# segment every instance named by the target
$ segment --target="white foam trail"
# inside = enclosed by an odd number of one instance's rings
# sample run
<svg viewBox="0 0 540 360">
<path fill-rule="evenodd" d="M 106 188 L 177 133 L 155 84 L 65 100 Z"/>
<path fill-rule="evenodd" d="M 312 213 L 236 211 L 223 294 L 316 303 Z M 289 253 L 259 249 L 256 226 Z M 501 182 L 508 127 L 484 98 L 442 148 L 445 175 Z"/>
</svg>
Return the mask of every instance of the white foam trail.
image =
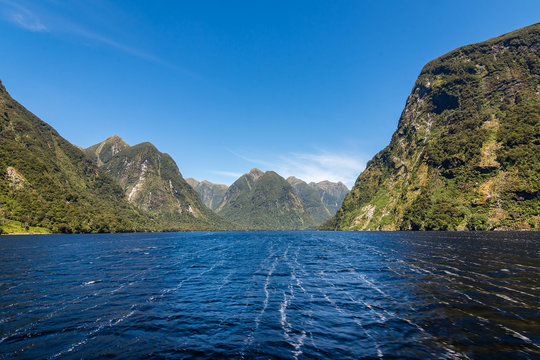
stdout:
<svg viewBox="0 0 540 360">
<path fill-rule="evenodd" d="M 254 333 L 259 329 L 261 319 L 265 312 L 268 306 L 269 299 L 269 295 L 268 286 L 272 275 L 281 257 L 275 256 L 276 252 L 268 256 L 266 259 L 274 255 L 274 260 L 269 271 L 266 276 L 265 281 L 263 288 L 265 295 L 263 302 L 263 306 L 261 310 L 257 315 L 255 319 L 255 324 L 254 328 L 246 338 L 244 342 L 244 346 L 241 352 L 241 358 L 244 358 L 245 356 L 244 352 L 247 347 L 250 346 L 254 339 Z M 289 245 L 281 258 L 286 258 L 289 249 Z"/>
<path fill-rule="evenodd" d="M 133 310 L 113 321 L 112 319 L 108 321 L 108 324 L 102 324 L 90 332 L 89 332 L 87 337 L 80 341 L 69 346 L 69 348 L 53 355 L 48 359 L 54 359 L 64 355 L 68 353 L 72 352 L 79 347 L 87 343 L 95 338 L 95 335 L 105 328 L 108 327 L 112 327 L 116 326 L 137 312 Z M 130 307 L 132 308 L 135 306 L 133 305 Z M 96 320 L 97 321 L 100 319 Z"/>
<path fill-rule="evenodd" d="M 506 295 L 502 294 L 495 293 L 494 295 L 510 302 L 526 306 L 527 305 L 519 301 L 513 299 Z"/>
</svg>

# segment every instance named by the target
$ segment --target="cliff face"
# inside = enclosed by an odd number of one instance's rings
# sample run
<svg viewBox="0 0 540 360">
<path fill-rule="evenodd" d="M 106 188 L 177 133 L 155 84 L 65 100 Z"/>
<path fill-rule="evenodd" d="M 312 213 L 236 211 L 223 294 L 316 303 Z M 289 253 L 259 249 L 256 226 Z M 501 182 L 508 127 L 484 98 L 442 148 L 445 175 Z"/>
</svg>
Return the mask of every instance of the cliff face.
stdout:
<svg viewBox="0 0 540 360">
<path fill-rule="evenodd" d="M 471 229 L 507 229 L 538 228 L 540 217 L 540 23 L 476 44 L 462 47 L 430 62 L 422 70 L 407 101 L 396 131 L 393 135 L 390 144 L 370 161 L 334 218 L 323 225 L 323 229 L 372 230 L 418 229 L 436 230 Z"/>
</svg>

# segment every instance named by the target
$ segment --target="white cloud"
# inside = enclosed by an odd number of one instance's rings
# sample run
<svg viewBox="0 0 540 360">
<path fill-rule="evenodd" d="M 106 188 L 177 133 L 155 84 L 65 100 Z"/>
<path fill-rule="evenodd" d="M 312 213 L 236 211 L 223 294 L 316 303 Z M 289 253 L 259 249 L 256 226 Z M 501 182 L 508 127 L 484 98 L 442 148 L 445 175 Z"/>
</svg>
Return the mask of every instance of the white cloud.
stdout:
<svg viewBox="0 0 540 360">
<path fill-rule="evenodd" d="M 237 172 L 221 171 L 217 171 L 218 170 L 214 171 L 210 171 L 213 173 L 230 177 L 235 178 L 235 179 L 238 178 L 243 175 L 243 173 Z"/>
<path fill-rule="evenodd" d="M 24 29 L 35 32 L 42 32 L 50 30 L 43 23 L 41 19 L 35 13 L 15 2 L 7 0 L 1 0 L 0 3 L 6 5 L 2 12 L 3 17 L 10 22 Z"/>
<path fill-rule="evenodd" d="M 21 1 L 5 0 L 0 0 L 0 4 L 5 6 L 0 11 L 1 18 L 23 29 L 35 32 L 51 32 L 68 34 L 97 43 L 99 43 L 147 61 L 170 67 L 192 76 L 196 75 L 187 70 L 172 65 L 153 55 L 118 41 L 110 37 L 89 29 L 75 22 L 71 19 L 60 15 L 60 13 L 52 11 L 45 11 L 50 9 L 40 8 L 31 3 Z"/>
<path fill-rule="evenodd" d="M 271 170 L 275 171 L 283 177 L 294 176 L 308 182 L 318 182 L 326 180 L 334 182 L 340 181 L 351 188 L 359 174 L 364 170 L 366 162 L 365 157 L 361 155 L 342 152 L 338 152 L 320 151 L 316 153 L 293 153 L 283 156 L 279 156 L 276 160 L 268 161 L 245 156 L 231 151 L 235 155 L 244 160 L 263 167 L 267 170 Z"/>
</svg>

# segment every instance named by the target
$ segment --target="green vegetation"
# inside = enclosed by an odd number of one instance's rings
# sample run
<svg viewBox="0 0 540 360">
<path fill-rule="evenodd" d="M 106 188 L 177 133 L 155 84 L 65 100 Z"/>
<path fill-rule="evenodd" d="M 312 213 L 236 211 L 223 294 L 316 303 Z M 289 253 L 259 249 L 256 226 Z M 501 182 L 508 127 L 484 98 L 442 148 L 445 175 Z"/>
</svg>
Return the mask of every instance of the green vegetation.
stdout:
<svg viewBox="0 0 540 360">
<path fill-rule="evenodd" d="M 536 24 L 481 43 L 462 47 L 428 63 L 422 70 L 408 99 L 390 144 L 370 161 L 336 215 L 321 227 L 327 229 L 374 230 L 378 229 L 447 230 L 525 229 L 540 227 L 540 99 L 538 92 L 540 85 L 540 24 Z"/>
<path fill-rule="evenodd" d="M 283 178 L 276 173 L 271 171 L 264 173 L 257 169 L 253 169 L 250 173 L 243 175 L 229 187 L 223 202 L 217 210 L 219 215 L 230 221 L 239 224 L 243 229 L 258 230 L 289 230 L 315 228 L 316 222 L 290 184 Z"/>
<path fill-rule="evenodd" d="M 46 228 L 53 232 L 71 233 L 76 232 L 102 232 L 143 231 L 157 229 L 153 219 L 141 213 L 126 201 L 120 187 L 77 148 L 65 140 L 51 127 L 39 119 L 10 97 L 5 88 L 0 83 L 0 217 L 22 223 L 24 229 Z M 2 227 L 5 232 L 12 232 L 13 226 Z"/>
<path fill-rule="evenodd" d="M 221 184 L 214 184 L 208 181 L 204 180 L 200 182 L 192 178 L 185 178 L 186 182 L 196 191 L 205 205 L 212 210 L 216 210 L 223 201 L 226 193 L 228 189 L 228 186 Z"/>
<path fill-rule="evenodd" d="M 86 150 L 89 156 L 106 168 L 109 173 L 117 178 L 118 182 L 101 169 L 79 149 L 65 140 L 51 127 L 39 119 L 10 97 L 5 88 L 0 83 L 0 228 L 2 233 L 40 233 L 44 232 L 67 233 L 123 232 L 140 231 L 175 231 L 221 229 L 230 229 L 234 227 L 205 207 L 194 190 L 184 181 L 176 165 L 170 156 L 160 153 L 150 144 L 146 143 L 131 148 L 118 137 L 114 136 L 99 144 Z M 142 175 L 144 179 L 132 198 L 132 205 L 126 198 L 125 190 L 131 191 Z M 125 167 L 121 161 L 131 161 L 132 167 Z M 147 171 L 141 171 L 142 164 L 146 161 Z"/>
<path fill-rule="evenodd" d="M 103 142 L 90 147 L 84 151 L 92 155 L 101 163 L 101 167 L 119 183 L 128 201 L 140 210 L 152 216 L 161 230 L 221 230 L 234 229 L 233 225 L 218 216 L 204 205 L 199 196 L 183 178 L 174 160 L 167 154 L 159 152 L 151 143 L 146 142 L 131 147 L 118 136 L 112 136 Z"/>
<path fill-rule="evenodd" d="M 19 221 L 12 220 L 6 219 L 0 219 L 0 234 L 47 234 L 52 232 L 48 229 L 42 227 L 30 226 Z"/>
<path fill-rule="evenodd" d="M 333 183 L 329 181 L 325 181 L 317 183 L 312 182 L 308 184 L 299 179 L 292 176 L 286 179 L 289 182 L 304 204 L 304 206 L 312 215 L 317 224 L 321 224 L 335 214 L 349 190 L 347 188 L 343 183 Z"/>
</svg>

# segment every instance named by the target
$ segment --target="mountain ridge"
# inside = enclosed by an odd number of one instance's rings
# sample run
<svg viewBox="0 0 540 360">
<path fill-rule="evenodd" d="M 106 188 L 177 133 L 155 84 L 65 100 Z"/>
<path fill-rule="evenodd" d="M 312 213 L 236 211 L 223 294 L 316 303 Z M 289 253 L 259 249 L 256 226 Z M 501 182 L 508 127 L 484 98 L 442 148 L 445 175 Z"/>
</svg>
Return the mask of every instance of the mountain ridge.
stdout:
<svg viewBox="0 0 540 360">
<path fill-rule="evenodd" d="M 52 232 L 72 233 L 93 232 L 146 231 L 157 229 L 153 219 L 141 213 L 124 199 L 122 190 L 105 172 L 98 167 L 78 148 L 59 135 L 57 131 L 32 113 L 12 98 L 0 80 L 0 228 L 5 226 L 9 228 L 14 224 L 21 224 L 12 232 L 24 232 L 32 228 L 46 229 Z"/>
<path fill-rule="evenodd" d="M 138 208 L 151 214 L 166 228 L 173 229 L 196 230 L 217 230 L 230 229 L 234 227 L 218 216 L 204 205 L 198 194 L 184 179 L 176 163 L 169 154 L 160 152 L 151 142 L 143 142 L 130 147 L 119 136 L 114 135 L 101 142 L 86 149 L 87 153 L 95 154 L 95 158 L 101 162 L 101 167 L 109 174 L 122 186 L 127 200 Z"/>
</svg>

